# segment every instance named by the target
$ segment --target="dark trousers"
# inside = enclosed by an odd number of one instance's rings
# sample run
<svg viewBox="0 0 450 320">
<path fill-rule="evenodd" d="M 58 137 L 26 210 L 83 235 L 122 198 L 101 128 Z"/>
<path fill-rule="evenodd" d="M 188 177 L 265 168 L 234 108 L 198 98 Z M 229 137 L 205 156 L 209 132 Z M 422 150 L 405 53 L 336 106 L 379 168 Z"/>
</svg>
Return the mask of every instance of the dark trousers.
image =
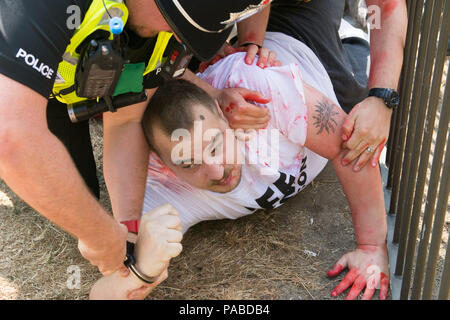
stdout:
<svg viewBox="0 0 450 320">
<path fill-rule="evenodd" d="M 99 199 L 100 193 L 99 184 L 96 172 L 96 165 L 91 140 L 89 128 L 89 122 L 85 121 L 80 123 L 72 123 L 68 115 L 67 106 L 54 99 L 50 99 L 47 106 L 47 120 L 49 130 L 64 144 L 72 158 L 77 168 L 84 180 L 86 184 L 96 198 Z"/>
</svg>

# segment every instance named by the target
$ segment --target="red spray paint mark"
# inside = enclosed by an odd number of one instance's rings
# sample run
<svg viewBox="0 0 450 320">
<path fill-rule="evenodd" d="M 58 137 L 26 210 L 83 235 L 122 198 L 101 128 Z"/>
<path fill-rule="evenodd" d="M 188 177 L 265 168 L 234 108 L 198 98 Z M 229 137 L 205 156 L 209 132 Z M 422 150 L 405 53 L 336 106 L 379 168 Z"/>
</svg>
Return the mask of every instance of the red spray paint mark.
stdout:
<svg viewBox="0 0 450 320">
<path fill-rule="evenodd" d="M 344 268 L 342 265 L 338 264 L 332 269 L 333 270 L 328 271 L 327 275 L 329 276 L 327 277 L 334 277 L 341 273 Z"/>
<path fill-rule="evenodd" d="M 247 41 L 244 42 L 248 43 L 252 43 L 256 41 L 256 36 L 255 32 L 249 32 L 246 36 Z"/>
<path fill-rule="evenodd" d="M 298 121 L 302 118 L 302 116 L 298 116 L 294 119 L 294 123 L 293 121 L 294 125 L 298 125 Z"/>
<path fill-rule="evenodd" d="M 234 87 L 238 87 L 242 85 L 243 81 L 242 79 L 240 80 L 236 83 Z"/>
<path fill-rule="evenodd" d="M 383 0 L 382 14 L 385 20 L 386 19 L 393 14 L 398 5 L 398 0 L 385 0 L 384 2 Z"/>
<path fill-rule="evenodd" d="M 225 112 L 230 113 L 232 113 L 234 108 L 233 104 L 231 103 L 227 108 L 226 106 Z"/>
</svg>

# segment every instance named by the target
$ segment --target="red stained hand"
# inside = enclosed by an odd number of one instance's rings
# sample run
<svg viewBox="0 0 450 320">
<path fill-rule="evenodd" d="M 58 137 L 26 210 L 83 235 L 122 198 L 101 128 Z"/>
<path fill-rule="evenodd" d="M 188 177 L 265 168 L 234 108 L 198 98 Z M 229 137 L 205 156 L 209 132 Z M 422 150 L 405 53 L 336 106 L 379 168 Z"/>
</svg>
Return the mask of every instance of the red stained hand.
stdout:
<svg viewBox="0 0 450 320">
<path fill-rule="evenodd" d="M 267 127 L 268 122 L 270 119 L 269 113 L 267 108 L 260 107 L 248 102 L 251 101 L 261 104 L 265 104 L 271 101 L 268 99 L 264 98 L 262 94 L 245 88 L 229 88 L 227 89 L 223 89 L 217 99 L 219 105 L 228 121 L 231 128 L 236 129 L 262 129 Z"/>
<path fill-rule="evenodd" d="M 331 296 L 336 297 L 350 287 L 351 288 L 345 300 L 355 300 L 365 287 L 366 288 L 363 295 L 362 300 L 370 300 L 374 294 L 379 284 L 380 288 L 380 299 L 385 301 L 389 287 L 389 276 L 387 250 L 385 245 L 381 246 L 368 246 L 360 245 L 355 251 L 345 254 L 327 274 L 330 277 L 335 277 L 341 273 L 347 267 L 349 271 L 344 278 L 336 287 L 332 292 Z"/>
</svg>

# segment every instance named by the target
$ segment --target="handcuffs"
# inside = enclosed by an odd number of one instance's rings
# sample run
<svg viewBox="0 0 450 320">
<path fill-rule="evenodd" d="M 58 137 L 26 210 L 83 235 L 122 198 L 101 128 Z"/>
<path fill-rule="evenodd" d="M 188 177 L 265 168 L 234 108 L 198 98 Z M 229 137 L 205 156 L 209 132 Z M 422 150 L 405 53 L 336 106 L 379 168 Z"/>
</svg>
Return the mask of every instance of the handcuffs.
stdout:
<svg viewBox="0 0 450 320">
<path fill-rule="evenodd" d="M 126 256 L 124 260 L 124 265 L 139 279 L 145 283 L 150 284 L 154 284 L 158 280 L 159 276 L 150 277 L 140 272 L 136 266 L 136 260 L 134 256 L 135 245 L 136 244 L 130 241 L 126 241 Z M 131 220 L 127 221 L 120 222 L 127 227 L 129 232 L 137 235 L 139 228 L 140 224 L 140 220 Z"/>
</svg>

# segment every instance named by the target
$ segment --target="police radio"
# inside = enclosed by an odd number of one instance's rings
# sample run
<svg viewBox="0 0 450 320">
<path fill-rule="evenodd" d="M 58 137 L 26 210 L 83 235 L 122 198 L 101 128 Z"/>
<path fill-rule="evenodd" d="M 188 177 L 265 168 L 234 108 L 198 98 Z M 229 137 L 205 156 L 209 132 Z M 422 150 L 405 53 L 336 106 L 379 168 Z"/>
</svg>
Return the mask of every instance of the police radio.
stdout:
<svg viewBox="0 0 450 320">
<path fill-rule="evenodd" d="M 147 97 L 144 88 L 142 92 L 136 93 L 126 93 L 115 96 L 113 96 L 121 74 L 127 62 L 124 57 L 124 49 L 122 46 L 120 36 L 123 30 L 123 21 L 119 18 L 115 17 L 110 19 L 110 29 L 113 36 L 113 40 L 105 39 L 92 39 L 85 44 L 81 49 L 79 62 L 77 66 L 75 77 L 75 88 L 77 96 L 90 99 L 73 104 L 68 105 L 68 110 L 70 118 L 72 122 L 80 122 L 107 111 L 115 112 L 119 108 L 146 101 Z M 155 73 L 165 79 L 170 79 L 182 76 L 184 73 L 190 60 L 193 56 L 185 46 L 174 39 L 175 40 L 169 42 L 164 55 L 167 57 L 164 63 L 158 67 Z"/>
<path fill-rule="evenodd" d="M 166 54 L 167 58 L 165 62 L 162 66 L 157 69 L 156 74 L 160 74 L 165 80 L 168 80 L 179 77 L 183 75 L 189 63 L 193 56 L 189 51 L 185 45 L 175 40 L 170 42 L 166 49 Z"/>
</svg>

